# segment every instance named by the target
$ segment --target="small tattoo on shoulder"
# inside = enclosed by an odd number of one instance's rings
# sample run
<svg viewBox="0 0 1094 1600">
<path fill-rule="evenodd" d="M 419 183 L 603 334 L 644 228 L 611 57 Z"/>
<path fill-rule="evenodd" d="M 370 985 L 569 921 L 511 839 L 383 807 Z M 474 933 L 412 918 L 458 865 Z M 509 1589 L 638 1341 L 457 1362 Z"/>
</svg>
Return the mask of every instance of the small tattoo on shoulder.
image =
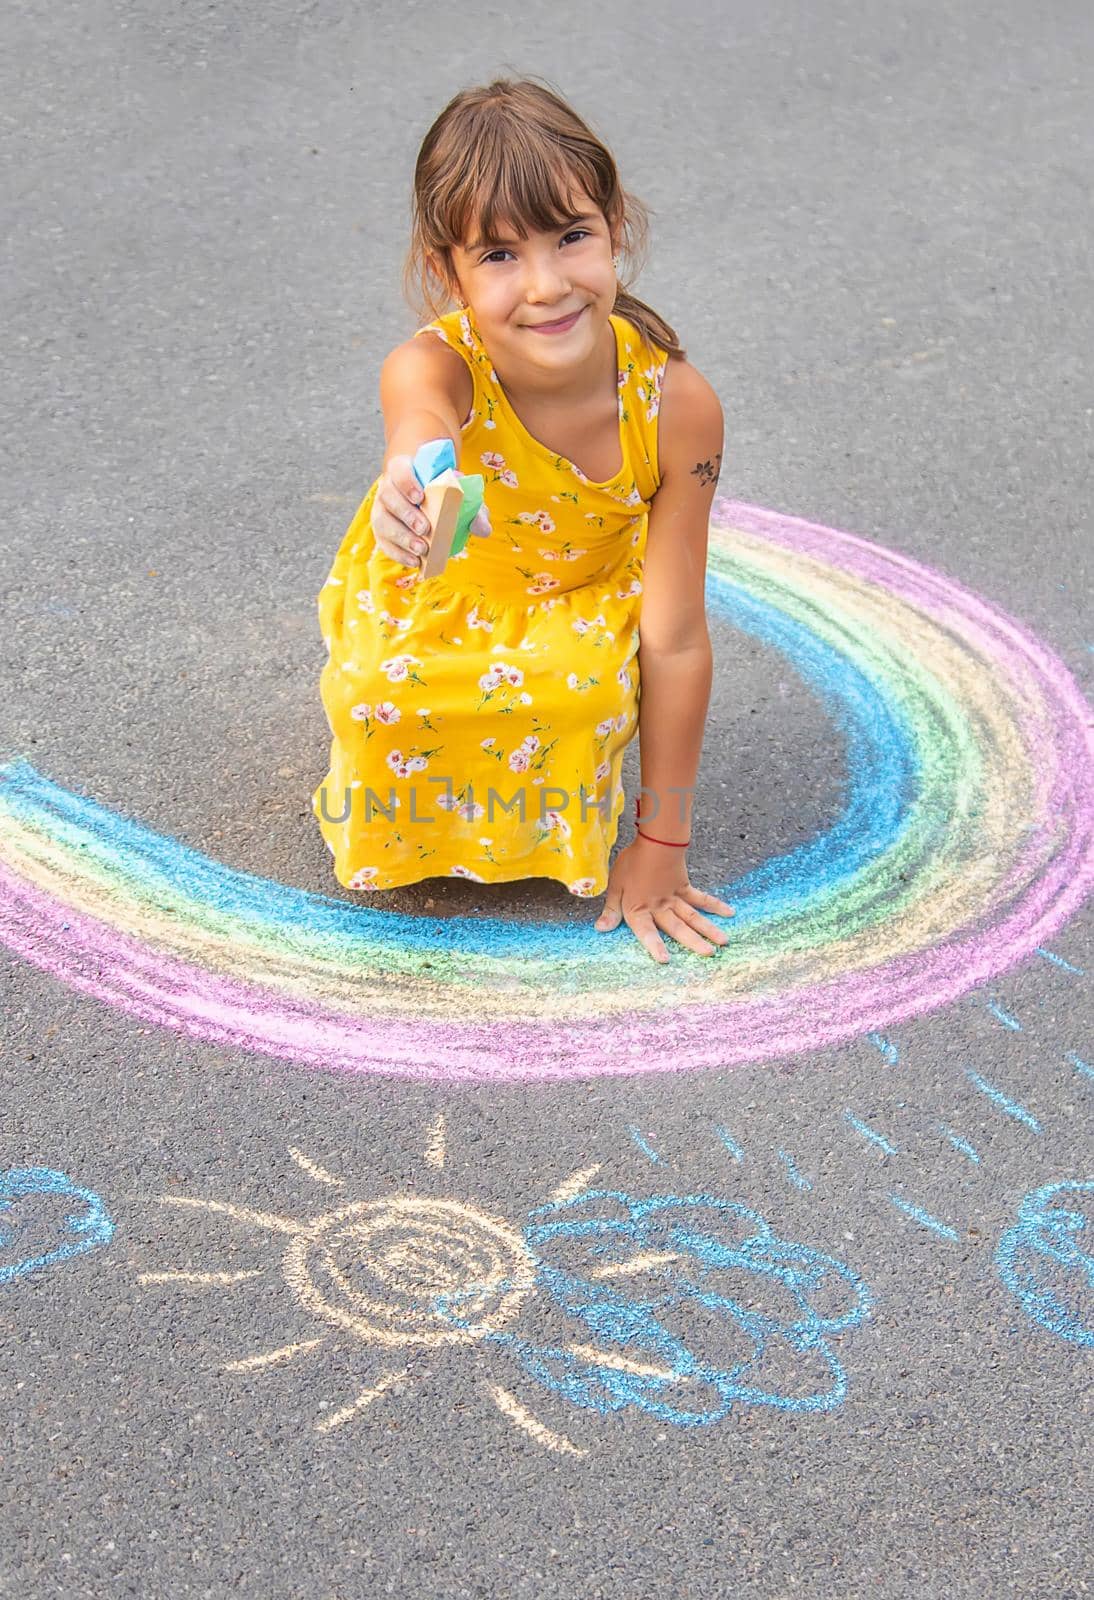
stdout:
<svg viewBox="0 0 1094 1600">
<path fill-rule="evenodd" d="M 702 484 L 706 485 L 717 481 L 720 471 L 722 454 L 720 451 L 716 458 L 698 463 L 692 468 L 692 474 L 697 476 Z"/>
</svg>

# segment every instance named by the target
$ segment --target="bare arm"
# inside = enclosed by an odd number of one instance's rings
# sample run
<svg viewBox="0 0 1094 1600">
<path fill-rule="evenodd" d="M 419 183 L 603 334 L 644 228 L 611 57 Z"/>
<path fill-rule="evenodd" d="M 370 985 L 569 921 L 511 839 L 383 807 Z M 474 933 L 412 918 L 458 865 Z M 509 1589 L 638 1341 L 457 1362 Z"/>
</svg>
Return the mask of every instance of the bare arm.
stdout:
<svg viewBox="0 0 1094 1600">
<path fill-rule="evenodd" d="M 446 437 L 452 440 L 458 460 L 460 447 L 460 406 L 472 378 L 458 354 L 434 337 L 420 336 L 407 341 L 389 353 L 381 368 L 380 393 L 387 443 L 371 519 L 373 534 L 384 553 L 406 565 L 417 566 L 428 547 L 429 523 L 420 506 L 422 495 L 412 469 L 412 458 L 423 443 Z"/>
<path fill-rule="evenodd" d="M 697 779 L 713 675 L 713 659 L 705 612 L 705 580 L 709 519 L 724 442 L 724 420 L 718 396 L 704 378 L 688 364 L 674 374 L 670 436 L 661 441 L 662 480 L 651 506 L 643 581 L 639 660 L 640 685 L 639 725 L 642 789 L 639 812 L 647 833 L 675 844 L 690 839 L 693 792 Z"/>
<path fill-rule="evenodd" d="M 460 418 L 470 407 L 462 404 L 472 381 L 462 359 L 435 336 L 412 337 L 391 351 L 383 363 L 380 378 L 380 397 L 384 418 L 386 445 L 384 469 L 393 455 L 413 455 L 421 444 L 436 438 L 449 437 L 459 455 L 461 430 Z"/>
</svg>

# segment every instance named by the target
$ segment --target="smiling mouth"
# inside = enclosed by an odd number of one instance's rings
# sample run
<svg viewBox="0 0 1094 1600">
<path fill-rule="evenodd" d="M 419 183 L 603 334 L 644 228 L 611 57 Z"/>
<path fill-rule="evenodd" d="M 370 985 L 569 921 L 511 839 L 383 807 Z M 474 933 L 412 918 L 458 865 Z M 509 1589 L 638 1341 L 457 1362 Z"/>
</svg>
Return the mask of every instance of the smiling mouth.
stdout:
<svg viewBox="0 0 1094 1600">
<path fill-rule="evenodd" d="M 538 324 L 529 324 L 525 326 L 531 329 L 549 329 L 558 327 L 573 321 L 587 308 L 583 307 L 565 317 Z"/>
</svg>

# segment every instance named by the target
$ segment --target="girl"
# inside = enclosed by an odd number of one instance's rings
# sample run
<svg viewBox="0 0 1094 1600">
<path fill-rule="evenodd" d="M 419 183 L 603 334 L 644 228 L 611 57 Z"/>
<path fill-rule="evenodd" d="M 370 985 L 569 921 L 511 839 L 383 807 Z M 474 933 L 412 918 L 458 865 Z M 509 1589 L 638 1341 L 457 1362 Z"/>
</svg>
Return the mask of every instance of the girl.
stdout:
<svg viewBox="0 0 1094 1600">
<path fill-rule="evenodd" d="M 563 99 L 534 79 L 501 79 L 457 94 L 429 129 L 416 161 L 411 249 L 403 287 L 417 271 L 427 307 L 456 302 L 385 358 L 380 383 L 387 447 L 382 470 L 354 516 L 317 603 L 328 654 L 320 694 L 333 735 L 329 770 L 312 801 L 342 885 L 375 892 L 440 874 L 496 883 L 527 877 L 558 878 L 577 897 L 607 896 L 597 930 L 625 922 L 656 962 L 669 961 L 662 934 L 705 956 L 728 939 L 702 912 L 731 916 L 734 908 L 691 885 L 684 858 L 713 670 L 703 601 L 708 522 L 723 446 L 723 416 L 715 391 L 687 360 L 672 328 L 617 281 L 618 251 L 645 228 L 645 209 L 621 188 L 612 155 Z M 418 571 L 431 533 L 410 459 L 424 442 L 451 439 L 460 472 L 483 474 L 485 495 L 474 538 L 436 577 Z M 635 838 L 607 869 L 623 805 L 622 752 L 639 732 L 642 783 Z"/>
</svg>

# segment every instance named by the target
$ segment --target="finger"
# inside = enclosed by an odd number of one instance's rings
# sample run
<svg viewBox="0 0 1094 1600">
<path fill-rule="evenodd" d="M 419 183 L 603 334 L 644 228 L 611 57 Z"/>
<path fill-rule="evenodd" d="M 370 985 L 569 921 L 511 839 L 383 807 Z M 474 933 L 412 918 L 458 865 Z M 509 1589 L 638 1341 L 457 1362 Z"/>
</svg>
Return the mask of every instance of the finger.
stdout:
<svg viewBox="0 0 1094 1600">
<path fill-rule="evenodd" d="M 730 940 L 725 931 L 707 920 L 697 908 L 678 897 L 676 902 L 672 908 L 681 919 L 698 934 L 718 946 L 725 946 Z"/>
<path fill-rule="evenodd" d="M 381 496 L 384 509 L 391 520 L 391 526 L 384 529 L 388 537 L 405 548 L 417 554 L 425 553 L 432 534 L 432 528 L 425 511 L 413 504 L 404 491 L 395 486 L 388 493 Z"/>
<path fill-rule="evenodd" d="M 727 916 L 735 914 L 735 908 L 711 894 L 700 890 L 690 885 L 680 892 L 690 904 L 703 910 Z"/>
<path fill-rule="evenodd" d="M 595 928 L 599 931 L 606 931 L 612 929 L 618 925 L 622 914 L 618 903 L 610 904 L 606 903 L 602 912 L 595 924 Z"/>
<path fill-rule="evenodd" d="M 419 566 L 419 556 L 428 548 L 425 542 L 410 531 L 405 524 L 389 507 L 379 493 L 373 508 L 372 525 L 377 542 L 386 555 L 406 565 Z"/>
<path fill-rule="evenodd" d="M 379 532 L 374 528 L 375 539 L 377 546 L 387 558 L 399 564 L 413 568 L 417 568 L 420 564 L 420 559 L 418 555 L 412 552 L 408 552 L 405 548 Z"/>
<path fill-rule="evenodd" d="M 669 906 L 663 908 L 656 913 L 657 926 L 686 948 L 701 956 L 709 956 L 714 954 L 714 947 L 699 935 Z"/>
<path fill-rule="evenodd" d="M 628 926 L 658 964 L 666 964 L 670 959 L 667 949 L 659 935 L 650 912 L 642 912 L 627 918 Z"/>
<path fill-rule="evenodd" d="M 414 472 L 411 457 L 403 455 L 392 458 L 388 469 L 391 480 L 404 498 L 410 503 L 416 505 L 421 504 L 424 497 L 423 488 Z"/>
</svg>

